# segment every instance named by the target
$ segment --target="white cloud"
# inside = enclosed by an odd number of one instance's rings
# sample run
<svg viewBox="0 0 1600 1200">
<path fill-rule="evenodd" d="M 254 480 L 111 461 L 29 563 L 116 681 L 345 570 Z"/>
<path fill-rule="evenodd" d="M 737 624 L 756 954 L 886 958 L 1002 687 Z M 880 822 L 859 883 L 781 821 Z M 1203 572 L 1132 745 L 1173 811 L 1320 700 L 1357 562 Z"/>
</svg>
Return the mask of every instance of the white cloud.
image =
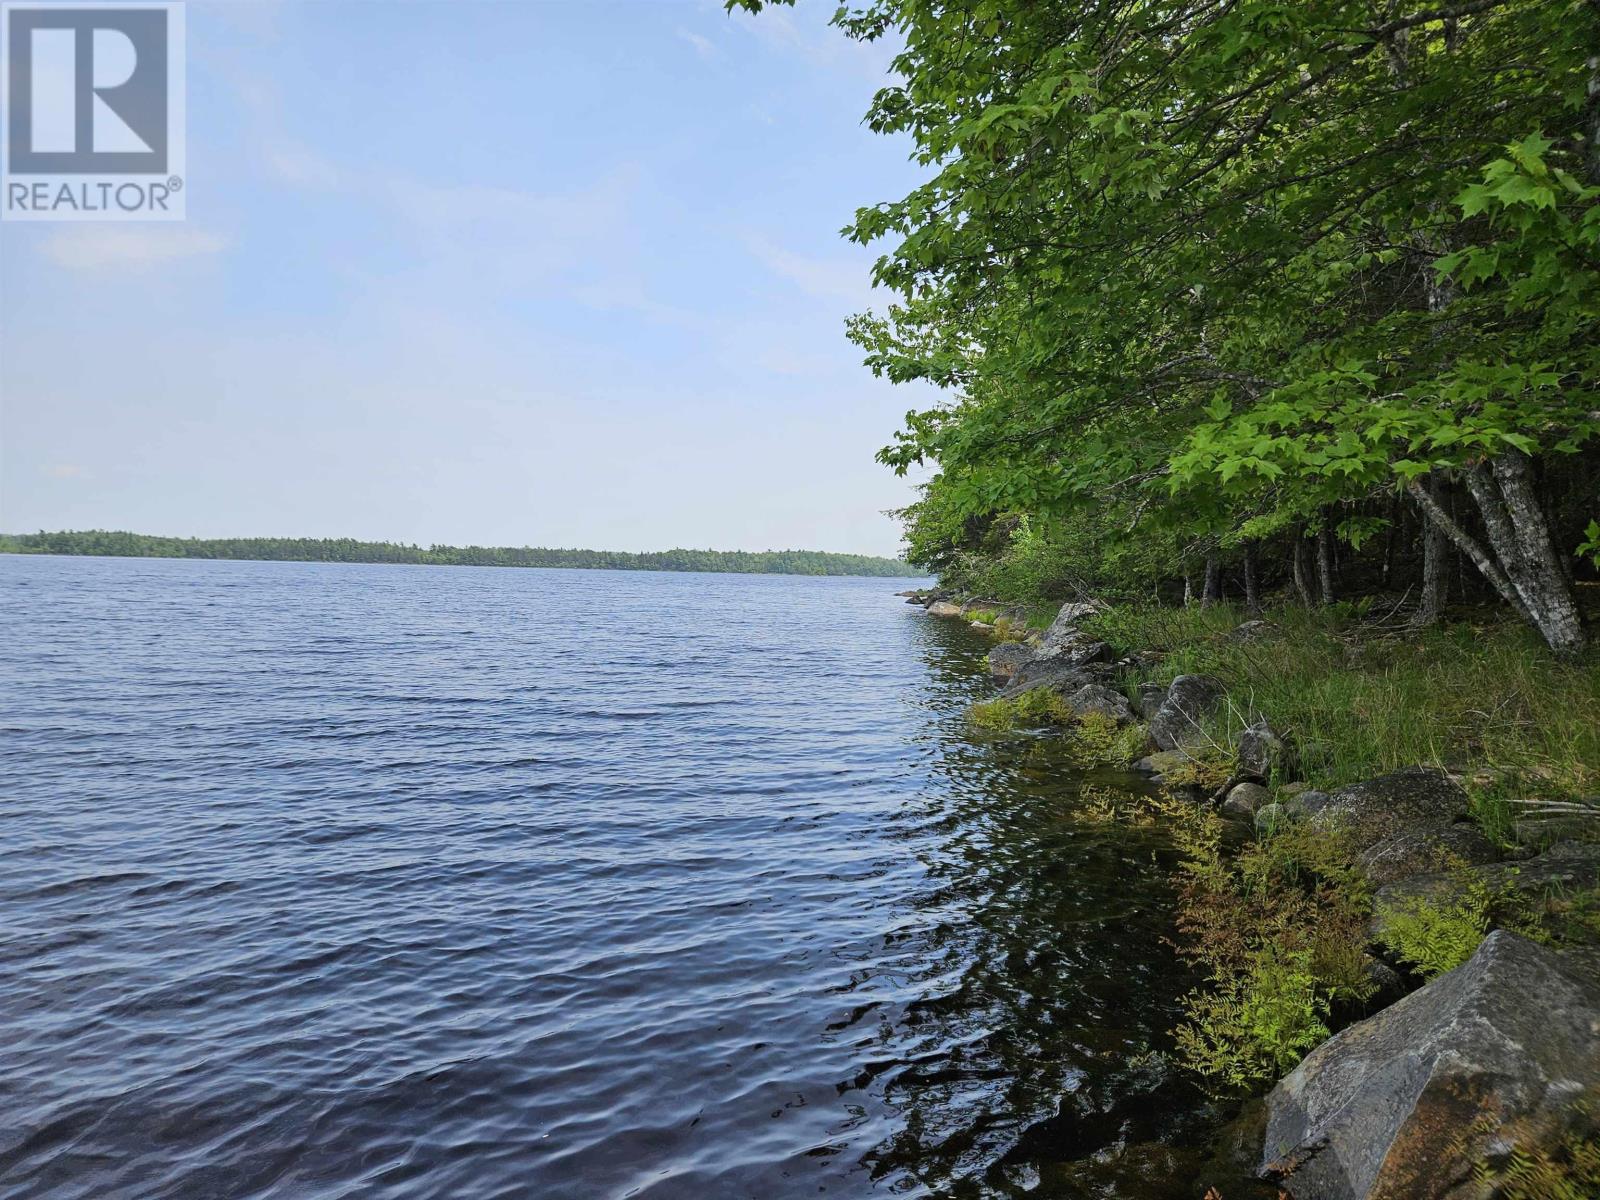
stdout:
<svg viewBox="0 0 1600 1200">
<path fill-rule="evenodd" d="M 689 30 L 678 28 L 677 33 L 678 37 L 688 43 L 702 59 L 709 60 L 717 56 L 718 51 L 716 45 L 709 38 Z"/>
<path fill-rule="evenodd" d="M 76 271 L 115 270 L 138 270 L 176 260 L 218 254 L 227 247 L 227 240 L 220 235 L 184 225 L 126 224 L 86 224 L 55 233 L 40 244 L 40 252 L 57 266 Z"/>
<path fill-rule="evenodd" d="M 758 234 L 747 234 L 743 239 L 753 255 L 772 271 L 814 298 L 831 301 L 842 300 L 853 308 L 864 308 L 870 305 L 873 295 L 869 268 L 859 259 L 808 256 L 787 249 Z"/>
<path fill-rule="evenodd" d="M 807 19 L 804 23 L 788 12 L 770 7 L 756 15 L 740 9 L 730 14 L 731 22 L 774 50 L 799 57 L 813 66 L 832 71 L 842 71 L 879 83 L 889 83 L 892 62 L 898 52 L 898 40 L 888 37 L 866 42 L 850 38 L 842 30 Z"/>
</svg>

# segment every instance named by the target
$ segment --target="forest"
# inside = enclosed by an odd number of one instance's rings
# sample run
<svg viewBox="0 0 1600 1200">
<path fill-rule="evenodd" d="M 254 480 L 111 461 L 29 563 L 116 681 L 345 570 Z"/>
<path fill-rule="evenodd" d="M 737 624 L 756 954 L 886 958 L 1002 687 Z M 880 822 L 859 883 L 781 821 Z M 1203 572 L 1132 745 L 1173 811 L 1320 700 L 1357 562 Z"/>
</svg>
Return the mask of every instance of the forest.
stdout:
<svg viewBox="0 0 1600 1200">
<path fill-rule="evenodd" d="M 681 549 L 644 553 L 565 549 L 431 545 L 427 548 L 390 542 L 366 542 L 353 539 L 267 538 L 172 538 L 117 531 L 90 530 L 0 536 L 0 552 L 13 553 L 281 561 L 450 565 L 807 575 L 897 577 L 919 576 L 924 572 L 901 561 L 873 556 L 797 550 L 754 552 Z"/>
<path fill-rule="evenodd" d="M 1073 595 L 1238 601 L 1255 610 L 1271 590 L 1310 607 L 1378 595 L 1419 628 L 1438 622 L 1452 604 L 1497 605 L 1533 629 L 1556 656 L 1580 656 L 1589 642 L 1581 597 L 1593 590 L 1600 549 L 1600 397 L 1600 5 L 1546 0 L 1377 3 L 1363 0 L 1035 3 L 1030 0 L 879 0 L 841 9 L 835 23 L 851 38 L 904 37 L 895 84 L 879 91 L 865 119 L 872 130 L 908 139 L 926 177 L 909 195 L 859 209 L 845 234 L 883 249 L 874 277 L 897 301 L 851 320 L 849 333 L 880 377 L 938 384 L 941 401 L 911 414 L 880 459 L 896 470 L 933 469 L 904 519 L 910 559 L 959 590 L 1011 601 Z"/>
</svg>

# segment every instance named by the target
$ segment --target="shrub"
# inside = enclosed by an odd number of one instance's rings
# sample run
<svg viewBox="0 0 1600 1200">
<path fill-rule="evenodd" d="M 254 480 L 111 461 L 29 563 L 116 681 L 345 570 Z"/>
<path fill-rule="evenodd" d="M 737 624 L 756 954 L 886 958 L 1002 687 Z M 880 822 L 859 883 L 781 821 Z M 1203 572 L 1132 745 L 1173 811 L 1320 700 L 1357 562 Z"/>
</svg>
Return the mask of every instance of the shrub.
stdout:
<svg viewBox="0 0 1600 1200">
<path fill-rule="evenodd" d="M 1187 750 L 1188 760 L 1165 772 L 1162 777 L 1167 784 L 1174 787 L 1193 787 L 1212 794 L 1223 786 L 1234 774 L 1236 763 L 1234 755 L 1213 747 Z"/>
<path fill-rule="evenodd" d="M 1015 728 L 1019 724 L 1044 724 L 1069 725 L 1074 719 L 1073 711 L 1060 694 L 1049 688 L 1039 687 L 1010 699 L 1001 697 L 972 704 L 967 711 L 968 719 L 978 726 L 993 731 L 1005 731 Z"/>
<path fill-rule="evenodd" d="M 1513 1151 L 1503 1168 L 1488 1171 L 1483 1181 L 1497 1188 L 1496 1194 L 1507 1200 L 1591 1200 L 1600 1195 L 1600 1142 L 1591 1137 L 1571 1135 L 1552 1150 Z"/>
<path fill-rule="evenodd" d="M 1600 941 L 1600 888 L 1582 890 L 1571 894 L 1552 895 L 1545 900 L 1545 927 L 1551 940 L 1559 944 L 1574 943 L 1591 945 Z"/>
<path fill-rule="evenodd" d="M 1569 1119 L 1572 1128 L 1548 1147 L 1514 1148 L 1499 1161 L 1479 1163 L 1474 1173 L 1484 1192 L 1506 1200 L 1591 1200 L 1600 1195 L 1600 1140 L 1595 1139 L 1594 1088 L 1590 1090 L 1570 1106 Z M 1494 1119 L 1486 1118 L 1476 1123 L 1471 1132 L 1478 1135 L 1498 1133 Z"/>
<path fill-rule="evenodd" d="M 1472 881 L 1457 896 L 1438 904 L 1423 898 L 1411 898 L 1385 908 L 1383 941 L 1401 960 L 1411 964 L 1425 978 L 1433 978 L 1465 963 L 1476 950 L 1489 931 L 1494 897 L 1490 889 L 1479 881 Z"/>
<path fill-rule="evenodd" d="M 1136 725 L 1120 727 L 1114 719 L 1102 713 L 1086 713 L 1081 715 L 1069 735 L 1069 756 L 1074 763 L 1084 767 L 1103 765 L 1110 766 L 1128 766 L 1143 754 L 1147 737 L 1144 729 Z"/>
<path fill-rule="evenodd" d="M 1249 846 L 1230 862 L 1221 852 L 1221 820 L 1214 811 L 1173 803 L 1168 810 L 1177 813 L 1176 836 L 1184 855 L 1176 920 L 1178 953 L 1206 970 L 1207 983 L 1185 998 L 1186 1019 L 1175 1034 L 1180 1059 L 1214 1091 L 1244 1091 L 1294 1065 L 1302 1054 L 1327 1035 L 1326 1019 L 1333 1002 L 1364 1003 L 1375 989 L 1365 972 L 1365 924 L 1371 896 L 1343 838 L 1296 824 Z"/>
<path fill-rule="evenodd" d="M 1190 1020 L 1178 1029 L 1176 1039 L 1179 1054 L 1187 1065 L 1220 1091 L 1246 1091 L 1293 1068 L 1309 1050 L 1330 1035 L 1325 1022 L 1327 1002 L 1321 994 L 1309 950 L 1287 951 L 1268 944 L 1256 948 L 1246 972 L 1213 978 L 1211 989 L 1192 993 L 1187 1002 Z"/>
</svg>

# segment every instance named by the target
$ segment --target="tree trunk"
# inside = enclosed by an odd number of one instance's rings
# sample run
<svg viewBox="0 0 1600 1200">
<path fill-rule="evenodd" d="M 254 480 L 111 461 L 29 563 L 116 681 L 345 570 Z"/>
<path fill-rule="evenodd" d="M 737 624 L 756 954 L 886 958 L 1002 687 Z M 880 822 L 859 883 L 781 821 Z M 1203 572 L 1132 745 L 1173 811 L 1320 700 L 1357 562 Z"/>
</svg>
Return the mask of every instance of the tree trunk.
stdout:
<svg viewBox="0 0 1600 1200">
<path fill-rule="evenodd" d="M 1422 509 L 1473 562 L 1507 602 L 1538 631 L 1553 651 L 1565 657 L 1580 653 L 1587 639 L 1573 594 L 1562 573 L 1546 521 L 1533 488 L 1527 455 L 1514 449 L 1469 469 L 1465 480 L 1483 519 L 1492 555 L 1459 527 L 1416 480 L 1407 486 Z"/>
<path fill-rule="evenodd" d="M 1554 547 L 1545 515 L 1533 484 L 1531 458 L 1515 448 L 1496 456 L 1488 465 L 1500 491 L 1513 536 L 1515 568 L 1507 571 L 1551 648 L 1560 654 L 1575 655 L 1584 648 L 1587 638 L 1568 577 Z"/>
<path fill-rule="evenodd" d="M 1206 556 L 1204 568 L 1204 589 L 1202 597 L 1202 605 L 1207 607 L 1220 603 L 1222 597 L 1220 564 L 1215 554 Z"/>
<path fill-rule="evenodd" d="M 1335 602 L 1334 575 L 1333 544 L 1332 532 L 1324 526 L 1317 535 L 1317 562 L 1321 604 L 1329 605 Z"/>
<path fill-rule="evenodd" d="M 1193 585 L 1191 572 L 1186 569 L 1183 578 L 1184 582 L 1183 601 L 1183 606 L 1188 607 L 1192 605 L 1194 601 Z"/>
<path fill-rule="evenodd" d="M 1246 608 L 1250 617 L 1258 616 L 1262 611 L 1256 555 L 1254 542 L 1246 541 L 1243 548 L 1243 578 Z"/>
<path fill-rule="evenodd" d="M 1388 587 L 1392 581 L 1395 565 L 1397 548 L 1402 531 L 1403 511 L 1398 495 L 1390 499 L 1388 516 L 1389 521 L 1381 570 L 1381 582 L 1384 587 Z"/>
<path fill-rule="evenodd" d="M 1292 562 L 1293 581 L 1301 603 L 1308 608 L 1314 604 L 1310 583 L 1309 556 L 1306 540 L 1302 532 L 1296 534 L 1293 545 Z"/>
<path fill-rule="evenodd" d="M 1442 528 L 1434 522 L 1425 519 L 1422 523 L 1423 564 L 1420 600 L 1413 623 L 1420 628 L 1436 624 L 1440 618 L 1447 590 L 1447 572 L 1449 557 L 1449 541 Z M 1440 495 L 1439 484 L 1434 474 L 1430 474 L 1422 485 L 1437 503 Z"/>
<path fill-rule="evenodd" d="M 1505 572 L 1488 552 L 1444 511 L 1418 480 L 1413 480 L 1406 486 L 1420 509 L 1430 521 L 1437 525 L 1454 544 L 1473 562 L 1481 574 L 1519 615 L 1531 622 L 1532 618 Z"/>
<path fill-rule="evenodd" d="M 1589 73 L 1585 111 L 1585 126 L 1588 173 L 1590 185 L 1600 186 L 1600 50 L 1587 59 Z M 1591 0 L 1591 8 L 1600 10 L 1600 3 Z"/>
</svg>

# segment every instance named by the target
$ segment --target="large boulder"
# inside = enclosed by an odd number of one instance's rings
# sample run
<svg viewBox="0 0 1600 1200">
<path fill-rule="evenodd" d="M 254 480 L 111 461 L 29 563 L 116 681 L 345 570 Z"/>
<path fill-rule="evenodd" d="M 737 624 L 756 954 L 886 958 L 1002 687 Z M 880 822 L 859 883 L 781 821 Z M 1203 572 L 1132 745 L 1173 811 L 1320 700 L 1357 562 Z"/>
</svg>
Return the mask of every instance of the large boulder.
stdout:
<svg viewBox="0 0 1600 1200">
<path fill-rule="evenodd" d="M 1108 643 L 1101 641 L 1091 641 L 1086 640 L 1077 643 L 1059 653 L 1058 657 L 1076 666 L 1085 666 L 1093 664 L 1110 664 L 1114 657 L 1114 652 Z"/>
<path fill-rule="evenodd" d="M 1274 1180 L 1295 1200 L 1477 1200 L 1491 1191 L 1476 1178 L 1476 1167 L 1511 1150 L 1547 1146 L 1580 1118 L 1574 1102 L 1600 1083 L 1600 992 L 1591 978 L 1551 951 L 1507 931 L 1489 935 L 1467 963 L 1320 1045 L 1269 1094 L 1261 1175 Z"/>
<path fill-rule="evenodd" d="M 931 615 L 945 617 L 962 617 L 962 606 L 941 599 L 930 604 L 927 608 L 927 612 Z"/>
<path fill-rule="evenodd" d="M 1168 689 L 1166 698 L 1150 721 L 1151 740 L 1159 750 L 1171 750 L 1201 741 L 1201 722 L 1219 707 L 1226 692 L 1220 680 L 1208 675 L 1182 675 L 1173 680 Z"/>
<path fill-rule="evenodd" d="M 1500 858 L 1499 850 L 1474 826 L 1466 822 L 1448 825 L 1425 825 L 1402 830 L 1383 839 L 1358 855 L 1358 864 L 1374 884 L 1382 885 L 1420 874 L 1440 872 L 1463 866 L 1472 866 L 1493 863 Z"/>
<path fill-rule="evenodd" d="M 1019 667 L 1013 674 L 1009 683 L 999 692 L 1002 698 L 1011 699 L 1041 687 L 1051 688 L 1065 695 L 1098 680 L 1094 671 L 1057 659 L 1036 659 Z"/>
<path fill-rule="evenodd" d="M 1397 833 L 1419 826 L 1443 826 L 1468 815 L 1468 796 L 1444 771 L 1414 766 L 1336 790 L 1313 807 L 1308 793 L 1300 801 L 1310 814 L 1312 825 L 1326 831 L 1341 830 L 1356 850 L 1364 850 Z"/>
<path fill-rule="evenodd" d="M 1020 642 L 1003 642 L 990 650 L 987 661 L 990 674 L 997 678 L 1008 679 L 1015 675 L 1018 669 L 1035 660 L 1038 654 L 1030 647 Z"/>
<path fill-rule="evenodd" d="M 1066 696 L 1066 702 L 1077 715 L 1096 714 L 1111 718 L 1120 726 L 1133 723 L 1136 719 L 1127 699 L 1123 694 L 1104 684 L 1091 683 Z"/>
<path fill-rule="evenodd" d="M 1052 623 L 1045 632 L 1043 643 L 1046 653 L 1052 653 L 1083 637 L 1076 628 L 1083 619 L 1102 610 L 1100 605 L 1090 601 L 1071 601 L 1062 605 Z"/>
<path fill-rule="evenodd" d="M 1313 789 L 1306 789 L 1290 793 L 1280 786 L 1278 793 L 1290 815 L 1296 820 L 1305 819 L 1317 811 L 1332 799 L 1327 792 Z"/>
</svg>

